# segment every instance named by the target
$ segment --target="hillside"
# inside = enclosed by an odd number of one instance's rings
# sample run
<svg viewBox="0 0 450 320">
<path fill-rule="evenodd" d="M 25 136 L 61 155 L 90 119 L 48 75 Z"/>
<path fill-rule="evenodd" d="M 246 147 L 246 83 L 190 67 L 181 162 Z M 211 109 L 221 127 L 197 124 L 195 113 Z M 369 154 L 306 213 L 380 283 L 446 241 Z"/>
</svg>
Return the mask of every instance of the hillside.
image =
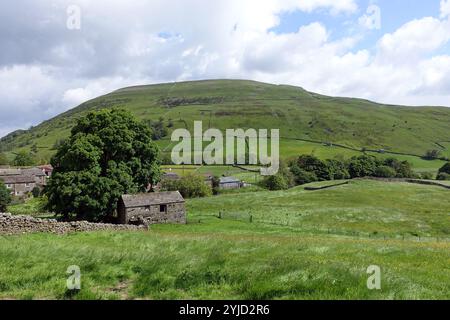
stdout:
<svg viewBox="0 0 450 320">
<path fill-rule="evenodd" d="M 324 151 L 323 142 L 330 142 L 358 149 L 384 150 L 417 155 L 422 155 L 429 149 L 440 149 L 443 156 L 450 156 L 450 108 L 436 107 L 411 107 L 384 105 L 360 99 L 329 97 L 309 92 L 297 87 L 238 80 L 212 80 L 143 86 L 124 88 L 92 100 L 28 130 L 21 130 L 10 134 L 0 140 L 0 150 L 7 151 L 10 156 L 19 150 L 34 150 L 38 159 L 46 162 L 54 152 L 54 146 L 56 141 L 69 135 L 71 128 L 79 117 L 89 111 L 104 108 L 122 107 L 127 109 L 143 120 L 158 120 L 161 116 L 166 124 L 173 123 L 171 130 L 178 127 L 192 128 L 194 120 L 203 120 L 204 126 L 222 129 L 231 128 L 279 128 L 282 139 L 281 151 L 283 156 L 290 156 L 300 152 L 337 153 Z M 158 142 L 162 148 L 168 150 L 170 140 L 166 139 Z M 345 156 L 353 150 L 339 149 Z"/>
</svg>

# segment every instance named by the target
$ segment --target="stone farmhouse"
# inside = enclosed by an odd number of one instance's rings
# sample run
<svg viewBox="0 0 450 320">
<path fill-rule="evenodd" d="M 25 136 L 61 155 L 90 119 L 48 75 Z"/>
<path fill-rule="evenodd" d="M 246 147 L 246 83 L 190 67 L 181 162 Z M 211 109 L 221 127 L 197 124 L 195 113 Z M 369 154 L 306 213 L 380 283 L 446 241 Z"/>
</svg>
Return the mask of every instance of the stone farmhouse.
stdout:
<svg viewBox="0 0 450 320">
<path fill-rule="evenodd" d="M 11 195 L 22 197 L 29 193 L 37 186 L 35 178 L 31 176 L 19 175 L 11 175 L 7 176 L 0 176 L 0 180 L 2 180 L 6 186 L 7 189 L 10 190 Z"/>
<path fill-rule="evenodd" d="M 147 225 L 154 224 L 173 223 L 186 224 L 186 217 L 185 200 L 178 191 L 173 192 L 159 192 L 131 195 L 124 195 L 119 199 L 117 211 L 117 215 L 118 223 L 123 224 L 145 224 Z"/>
<path fill-rule="evenodd" d="M 10 191 L 12 195 L 19 197 L 23 197 L 30 193 L 35 187 L 39 187 L 42 190 L 47 183 L 48 175 L 43 169 L 36 167 L 32 168 L 17 169 L 5 168 L 0 168 L 0 180 L 4 182 L 6 186 Z"/>
</svg>

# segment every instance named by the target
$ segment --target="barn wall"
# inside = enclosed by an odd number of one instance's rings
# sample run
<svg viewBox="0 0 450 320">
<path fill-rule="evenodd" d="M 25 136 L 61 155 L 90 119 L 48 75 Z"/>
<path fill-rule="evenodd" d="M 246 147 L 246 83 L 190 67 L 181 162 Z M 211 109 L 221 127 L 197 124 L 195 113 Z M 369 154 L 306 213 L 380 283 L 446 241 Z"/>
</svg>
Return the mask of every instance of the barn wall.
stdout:
<svg viewBox="0 0 450 320">
<path fill-rule="evenodd" d="M 186 224 L 186 218 L 185 203 L 174 203 L 172 204 L 167 204 L 167 212 L 160 212 L 160 205 L 152 205 L 148 207 L 127 208 L 126 213 L 127 223 L 131 221 L 136 220 L 140 217 L 144 218 L 149 224 L 154 224 L 175 223 Z"/>
</svg>

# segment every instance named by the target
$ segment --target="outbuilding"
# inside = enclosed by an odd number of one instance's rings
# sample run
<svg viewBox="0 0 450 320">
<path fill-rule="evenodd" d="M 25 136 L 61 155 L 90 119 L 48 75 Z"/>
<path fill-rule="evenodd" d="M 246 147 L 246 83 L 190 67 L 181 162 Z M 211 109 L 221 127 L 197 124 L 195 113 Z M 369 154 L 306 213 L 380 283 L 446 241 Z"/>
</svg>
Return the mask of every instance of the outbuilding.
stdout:
<svg viewBox="0 0 450 320">
<path fill-rule="evenodd" d="M 149 225 L 154 224 L 174 223 L 185 224 L 186 222 L 186 216 L 185 201 L 181 194 L 177 191 L 172 192 L 157 192 L 132 195 L 124 195 L 119 199 L 117 213 L 118 211 L 118 222 L 122 224 L 144 223 Z"/>
</svg>

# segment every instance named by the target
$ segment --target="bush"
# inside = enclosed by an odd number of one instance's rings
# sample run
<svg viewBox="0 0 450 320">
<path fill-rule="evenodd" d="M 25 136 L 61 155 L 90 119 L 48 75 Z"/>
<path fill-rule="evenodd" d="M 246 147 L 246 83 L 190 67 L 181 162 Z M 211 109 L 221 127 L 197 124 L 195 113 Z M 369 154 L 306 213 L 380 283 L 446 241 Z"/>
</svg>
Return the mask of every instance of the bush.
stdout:
<svg viewBox="0 0 450 320">
<path fill-rule="evenodd" d="M 296 164 L 298 168 L 308 172 L 313 173 L 319 181 L 324 181 L 331 180 L 330 172 L 326 162 L 323 161 L 312 155 L 302 155 L 297 159 Z"/>
<path fill-rule="evenodd" d="M 192 174 L 190 174 L 185 176 L 178 180 L 163 180 L 161 184 L 162 190 L 169 191 L 179 191 L 183 197 L 188 198 L 192 198 L 207 197 L 212 195 L 212 191 L 210 187 L 205 183 L 203 176 Z"/>
<path fill-rule="evenodd" d="M 418 178 L 418 176 L 413 172 L 411 164 L 407 161 L 400 161 L 394 158 L 389 158 L 384 161 L 384 165 L 388 166 L 392 168 L 396 171 L 396 177 L 399 178 Z"/>
<path fill-rule="evenodd" d="M 7 206 L 11 203 L 12 197 L 11 199 L 10 191 L 6 188 L 5 184 L 1 181 L 0 182 L 0 212 L 6 212 L 7 208 Z"/>
<path fill-rule="evenodd" d="M 220 184 L 220 177 L 216 176 L 213 176 L 212 179 L 212 191 L 214 195 L 215 195 L 219 194 Z"/>
<path fill-rule="evenodd" d="M 340 180 L 349 179 L 350 175 L 347 168 L 347 164 L 344 161 L 335 159 L 329 159 L 331 160 L 326 160 L 327 168 L 328 166 L 328 171 L 332 180 Z"/>
<path fill-rule="evenodd" d="M 423 157 L 425 159 L 429 160 L 438 159 L 440 156 L 441 152 L 438 150 L 434 149 L 432 150 L 428 150 Z"/>
<path fill-rule="evenodd" d="M 280 173 L 278 173 L 278 174 L 266 177 L 263 182 L 263 185 L 268 189 L 273 191 L 280 190 L 285 190 L 289 188 L 289 185 L 284 175 Z"/>
<path fill-rule="evenodd" d="M 31 192 L 34 198 L 36 198 L 40 197 L 41 193 L 41 189 L 38 187 L 34 187 Z"/>
<path fill-rule="evenodd" d="M 385 178 L 392 178 L 396 177 L 397 174 L 395 170 L 392 168 L 388 166 L 378 166 L 375 171 L 375 175 L 376 177 Z"/>
<path fill-rule="evenodd" d="M 13 162 L 14 166 L 30 166 L 34 165 L 35 162 L 31 154 L 25 151 L 20 151 L 16 156 Z"/>
<path fill-rule="evenodd" d="M 446 181 L 450 180 L 450 174 L 442 172 L 438 174 L 437 179 L 438 180 L 442 181 Z"/>
<path fill-rule="evenodd" d="M 372 156 L 362 155 L 363 156 L 353 157 L 350 161 L 348 170 L 351 178 L 357 178 L 361 177 L 374 176 L 377 168 L 380 165 L 379 160 Z"/>
<path fill-rule="evenodd" d="M 446 163 L 443 167 L 440 168 L 438 173 L 445 173 L 450 174 L 450 162 Z"/>
<path fill-rule="evenodd" d="M 291 169 L 292 173 L 293 173 L 295 178 L 295 182 L 297 185 L 301 185 L 309 183 L 318 181 L 318 179 L 314 172 L 309 172 L 297 167 L 298 166 L 293 166 Z"/>
<path fill-rule="evenodd" d="M 433 174 L 429 172 L 424 172 L 422 173 L 421 173 L 420 177 L 422 178 L 420 179 L 428 180 L 432 180 L 433 178 Z"/>
</svg>

